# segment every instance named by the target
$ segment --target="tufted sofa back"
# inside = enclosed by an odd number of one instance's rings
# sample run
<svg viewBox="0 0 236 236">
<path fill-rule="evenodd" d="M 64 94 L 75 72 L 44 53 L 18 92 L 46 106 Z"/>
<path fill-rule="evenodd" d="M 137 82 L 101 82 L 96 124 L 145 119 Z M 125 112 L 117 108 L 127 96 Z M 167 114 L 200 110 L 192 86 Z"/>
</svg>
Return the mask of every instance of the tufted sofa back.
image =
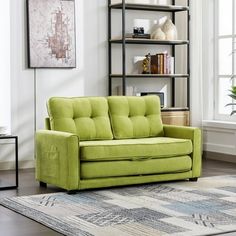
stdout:
<svg viewBox="0 0 236 236">
<path fill-rule="evenodd" d="M 158 96 L 149 96 L 139 97 L 131 96 L 133 97 L 123 96 L 112 96 L 107 98 L 108 100 L 110 119 L 113 131 L 113 135 L 115 139 L 141 138 L 163 136 L 163 127 L 161 117 L 160 104 L 160 100 Z"/>
<path fill-rule="evenodd" d="M 50 122 L 50 126 L 52 130 L 68 132 L 76 134 L 79 136 L 80 140 L 106 140 L 113 139 L 108 112 L 108 108 L 107 99 L 103 97 L 93 97 L 71 98 L 54 97 L 49 99 L 47 106 Z"/>
<path fill-rule="evenodd" d="M 56 97 L 50 98 L 47 104 L 50 122 L 50 128 L 53 130 L 73 133 L 78 135 L 81 141 L 86 140 L 106 140 L 117 139 L 140 138 L 163 136 L 163 127 L 161 119 L 160 106 L 160 101 L 158 96 L 133 97 L 123 96 L 113 96 L 109 97 L 90 97 L 70 98 Z"/>
</svg>

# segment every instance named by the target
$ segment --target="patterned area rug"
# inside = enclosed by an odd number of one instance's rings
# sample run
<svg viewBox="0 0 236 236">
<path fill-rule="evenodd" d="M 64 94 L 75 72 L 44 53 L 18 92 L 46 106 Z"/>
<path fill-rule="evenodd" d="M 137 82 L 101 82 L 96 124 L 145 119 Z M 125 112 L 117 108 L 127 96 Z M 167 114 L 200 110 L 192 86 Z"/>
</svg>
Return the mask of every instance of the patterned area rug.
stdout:
<svg viewBox="0 0 236 236">
<path fill-rule="evenodd" d="M 178 182 L 155 184 L 151 184 L 128 187 L 107 189 L 92 191 L 82 191 L 72 195 L 65 193 L 48 194 L 9 198 L 3 199 L 0 204 L 43 224 L 65 235 L 95 236 L 152 236 L 165 235 L 180 236 L 203 235 L 211 235 L 229 232 L 236 232 L 236 176 L 222 176 L 216 177 L 202 178 L 195 182 L 182 181 Z"/>
</svg>

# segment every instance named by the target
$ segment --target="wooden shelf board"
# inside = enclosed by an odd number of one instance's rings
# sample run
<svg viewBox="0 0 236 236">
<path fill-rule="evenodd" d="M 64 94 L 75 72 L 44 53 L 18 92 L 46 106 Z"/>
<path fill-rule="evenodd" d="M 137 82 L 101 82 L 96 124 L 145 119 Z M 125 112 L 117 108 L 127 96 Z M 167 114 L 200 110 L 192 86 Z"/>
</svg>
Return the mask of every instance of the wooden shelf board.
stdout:
<svg viewBox="0 0 236 236">
<path fill-rule="evenodd" d="M 126 38 L 125 41 L 126 44 L 153 44 L 170 45 L 178 45 L 189 44 L 189 40 L 171 40 L 173 41 L 167 40 L 162 40 L 148 39 Z M 110 39 L 110 43 L 114 43 L 121 44 L 123 43 L 123 41 L 120 37 L 119 39 Z"/>
<path fill-rule="evenodd" d="M 187 74 L 128 74 L 124 77 L 131 78 L 136 78 L 134 77 L 144 78 L 161 78 L 159 77 L 166 78 L 189 78 L 189 75 Z M 121 74 L 111 74 L 110 77 L 117 78 L 121 78 L 124 76 Z"/>
<path fill-rule="evenodd" d="M 160 110 L 163 112 L 168 112 L 183 111 L 189 111 L 189 108 L 187 107 L 165 107 Z"/>
<path fill-rule="evenodd" d="M 125 5 L 125 9 L 130 10 L 138 10 L 155 11 L 172 12 L 189 11 L 189 7 L 185 6 L 169 5 L 164 5 L 146 4 L 138 4 L 126 3 Z M 122 3 L 119 3 L 115 4 L 111 4 L 109 7 L 112 9 L 122 9 Z"/>
</svg>

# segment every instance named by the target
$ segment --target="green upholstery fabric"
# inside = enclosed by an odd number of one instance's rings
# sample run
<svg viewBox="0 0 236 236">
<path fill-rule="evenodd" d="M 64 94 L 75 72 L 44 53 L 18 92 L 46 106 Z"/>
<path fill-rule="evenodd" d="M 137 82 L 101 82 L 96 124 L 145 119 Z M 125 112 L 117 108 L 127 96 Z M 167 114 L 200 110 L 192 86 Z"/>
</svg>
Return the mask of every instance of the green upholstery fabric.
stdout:
<svg viewBox="0 0 236 236">
<path fill-rule="evenodd" d="M 201 175 L 202 165 L 202 136 L 201 131 L 199 128 L 191 127 L 185 127 L 170 125 L 164 125 L 164 132 L 166 137 L 177 138 L 182 138 L 191 140 L 193 145 L 193 151 L 191 155 L 193 164 L 192 170 L 193 174 L 192 178 L 197 177 L 199 177 Z"/>
<path fill-rule="evenodd" d="M 202 153 L 201 146 L 201 132 L 198 128 L 162 125 L 160 113 L 160 104 L 158 96 L 136 97 L 131 97 L 119 96 L 121 97 L 57 98 L 51 98 L 48 103 L 49 119 L 45 119 L 46 130 L 40 130 L 36 132 L 36 176 L 37 180 L 60 187 L 67 190 L 85 189 L 162 181 L 177 180 L 198 177 L 201 175 L 201 157 Z"/>
<path fill-rule="evenodd" d="M 192 151 L 192 144 L 191 140 L 187 139 L 180 139 L 161 137 L 155 138 L 133 139 L 118 140 L 96 141 L 86 141 L 80 142 L 80 155 L 81 161 L 91 161 L 114 160 L 134 160 L 152 158 L 170 157 L 186 155 L 190 154 Z"/>
<path fill-rule="evenodd" d="M 192 164 L 192 159 L 188 156 L 181 156 L 177 157 L 168 158 L 160 159 L 156 159 L 140 161 L 114 161 L 92 162 L 85 162 L 81 163 L 81 179 L 101 178 L 108 177 L 126 176 L 145 175 L 149 174 L 168 173 L 174 173 L 183 172 L 191 170 Z"/>
<path fill-rule="evenodd" d="M 56 185 L 57 186 L 69 190 L 78 188 L 78 180 L 80 179 L 79 158 L 79 141 L 77 136 L 69 133 L 54 131 L 43 130 L 39 130 L 36 134 L 36 142 L 37 146 L 36 155 L 36 179 L 43 182 Z"/>
<path fill-rule="evenodd" d="M 133 97 L 117 96 L 108 97 L 109 112 L 113 131 L 114 138 L 117 139 L 142 138 L 150 137 L 163 136 L 163 127 L 161 119 L 160 105 L 160 101 L 158 96 Z"/>
<path fill-rule="evenodd" d="M 119 186 L 130 185 L 148 183 L 161 182 L 165 181 L 178 180 L 182 180 L 187 179 L 192 177 L 192 171 L 185 171 L 187 172 L 173 173 L 158 174 L 148 175 L 131 176 L 119 177 L 110 177 L 102 178 L 84 179 L 79 181 L 79 185 L 78 189 L 86 189 L 97 188 L 106 187 Z"/>
<path fill-rule="evenodd" d="M 67 132 L 79 135 L 80 140 L 106 140 L 113 139 L 108 112 L 108 106 L 106 98 L 100 97 L 91 97 L 87 98 L 85 97 L 83 98 L 51 98 L 48 103 L 48 111 L 50 119 L 50 125 L 52 130 Z"/>
</svg>

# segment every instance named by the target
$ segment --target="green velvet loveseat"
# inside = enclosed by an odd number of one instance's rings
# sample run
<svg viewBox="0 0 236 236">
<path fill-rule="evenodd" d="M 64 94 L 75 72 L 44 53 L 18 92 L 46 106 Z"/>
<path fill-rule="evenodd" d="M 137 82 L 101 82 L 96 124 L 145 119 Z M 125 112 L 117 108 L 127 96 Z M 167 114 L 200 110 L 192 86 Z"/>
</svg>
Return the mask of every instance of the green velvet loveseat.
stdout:
<svg viewBox="0 0 236 236">
<path fill-rule="evenodd" d="M 55 97 L 50 99 L 47 104 L 49 116 L 46 123 L 46 130 L 38 130 L 36 134 L 36 178 L 42 185 L 51 184 L 67 190 L 75 190 L 125 185 L 185 179 L 197 180 L 201 173 L 201 132 L 198 128 L 163 125 L 161 120 L 160 103 L 158 96 L 133 97 L 119 96 L 109 97 L 92 97 L 70 98 Z"/>
</svg>

